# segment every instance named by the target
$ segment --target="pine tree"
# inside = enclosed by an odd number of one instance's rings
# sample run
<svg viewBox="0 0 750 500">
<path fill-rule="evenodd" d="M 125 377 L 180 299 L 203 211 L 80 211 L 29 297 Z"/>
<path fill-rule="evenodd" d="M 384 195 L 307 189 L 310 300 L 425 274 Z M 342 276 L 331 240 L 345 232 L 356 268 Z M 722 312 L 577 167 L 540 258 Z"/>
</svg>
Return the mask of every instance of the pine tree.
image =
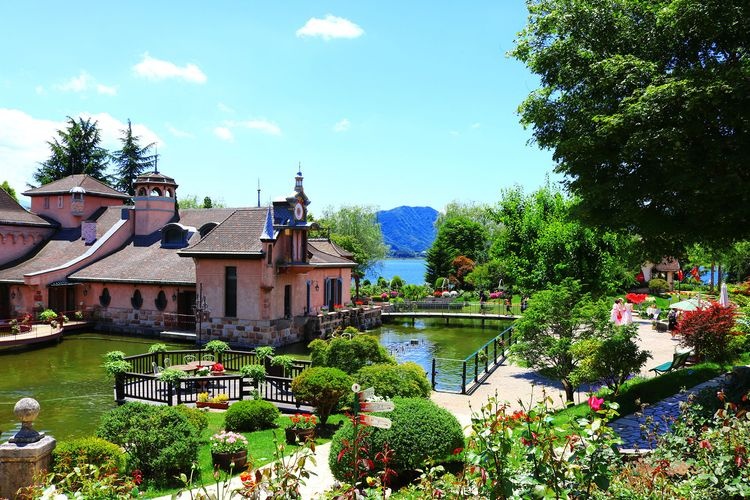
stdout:
<svg viewBox="0 0 750 500">
<path fill-rule="evenodd" d="M 120 131 L 124 134 L 120 139 L 122 143 L 122 148 L 114 153 L 113 158 L 117 166 L 116 177 L 116 188 L 131 195 L 135 194 L 133 184 L 136 178 L 144 172 L 156 167 L 157 155 L 149 155 L 148 151 L 156 143 L 151 143 L 143 147 L 139 147 L 139 137 L 133 135 L 131 121 L 128 119 L 127 129 Z"/>
</svg>

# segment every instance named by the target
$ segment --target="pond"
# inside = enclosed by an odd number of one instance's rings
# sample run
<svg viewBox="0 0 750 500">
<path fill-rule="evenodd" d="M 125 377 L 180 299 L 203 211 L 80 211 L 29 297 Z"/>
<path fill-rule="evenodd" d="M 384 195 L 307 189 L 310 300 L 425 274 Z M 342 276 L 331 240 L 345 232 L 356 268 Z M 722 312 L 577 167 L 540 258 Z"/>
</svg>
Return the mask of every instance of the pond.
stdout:
<svg viewBox="0 0 750 500">
<path fill-rule="evenodd" d="M 6 441 L 20 426 L 13 415 L 13 406 L 22 397 L 33 397 L 40 402 L 41 412 L 35 426 L 36 430 L 45 431 L 59 439 L 69 439 L 93 434 L 98 424 L 100 416 L 115 407 L 111 380 L 107 379 L 102 367 L 103 356 L 107 351 L 120 350 L 129 355 L 143 353 L 158 340 L 138 337 L 91 333 L 67 335 L 61 343 L 24 351 L 0 351 L 0 362 L 3 366 L 0 381 L 0 442 Z M 483 329 L 477 324 L 453 325 L 447 327 L 439 320 L 420 321 L 389 324 L 371 332 L 400 361 L 415 361 L 429 372 L 433 354 L 439 357 L 463 359 L 500 332 L 500 326 L 494 324 Z M 278 351 L 301 355 L 304 350 L 304 346 L 298 344 Z M 168 344 L 173 349 L 186 348 L 185 344 Z"/>
</svg>

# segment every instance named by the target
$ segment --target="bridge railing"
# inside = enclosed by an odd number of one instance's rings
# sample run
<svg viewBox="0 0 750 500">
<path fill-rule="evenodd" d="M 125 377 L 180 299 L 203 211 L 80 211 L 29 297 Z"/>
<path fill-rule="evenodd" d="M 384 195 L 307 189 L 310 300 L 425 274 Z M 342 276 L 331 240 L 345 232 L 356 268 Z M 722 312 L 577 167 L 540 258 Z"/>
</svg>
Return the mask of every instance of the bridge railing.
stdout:
<svg viewBox="0 0 750 500">
<path fill-rule="evenodd" d="M 433 358 L 431 370 L 431 380 L 433 391 L 459 392 L 463 394 L 470 394 L 485 381 L 498 365 L 505 361 L 509 353 L 509 348 L 516 341 L 513 332 L 512 326 L 504 330 L 497 336 L 486 343 L 465 359 Z"/>
<path fill-rule="evenodd" d="M 485 314 L 514 315 L 521 315 L 520 304 L 514 304 L 507 306 L 506 304 L 493 301 L 481 302 L 466 302 L 452 301 L 441 299 L 434 299 L 436 300 L 392 302 L 389 305 L 389 311 L 396 312 L 433 312 L 440 311 L 450 313 Z"/>
</svg>

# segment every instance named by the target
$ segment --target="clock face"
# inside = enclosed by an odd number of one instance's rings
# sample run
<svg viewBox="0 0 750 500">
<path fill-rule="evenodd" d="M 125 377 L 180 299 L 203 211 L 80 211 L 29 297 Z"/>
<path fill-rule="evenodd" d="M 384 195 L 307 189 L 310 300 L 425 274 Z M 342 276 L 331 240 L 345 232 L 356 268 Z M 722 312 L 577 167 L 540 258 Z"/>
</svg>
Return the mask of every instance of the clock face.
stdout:
<svg viewBox="0 0 750 500">
<path fill-rule="evenodd" d="M 301 203 L 297 202 L 294 208 L 294 216 L 297 221 L 302 220 L 304 216 L 304 209 Z"/>
</svg>

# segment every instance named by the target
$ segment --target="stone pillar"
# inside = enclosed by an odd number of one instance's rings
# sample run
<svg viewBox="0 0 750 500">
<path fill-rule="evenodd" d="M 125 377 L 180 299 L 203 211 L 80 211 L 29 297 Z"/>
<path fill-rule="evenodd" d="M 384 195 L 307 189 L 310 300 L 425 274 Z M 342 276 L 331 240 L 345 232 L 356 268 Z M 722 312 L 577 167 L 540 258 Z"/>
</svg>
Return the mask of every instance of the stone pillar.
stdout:
<svg viewBox="0 0 750 500">
<path fill-rule="evenodd" d="M 33 484 L 35 476 L 50 469 L 52 452 L 56 445 L 55 439 L 37 432 L 32 428 L 32 424 L 38 415 L 40 407 L 37 401 L 31 398 L 23 398 L 14 406 L 14 412 L 22 424 L 22 428 L 6 443 L 0 445 L 0 498 L 16 498 L 17 489 Z"/>
</svg>

